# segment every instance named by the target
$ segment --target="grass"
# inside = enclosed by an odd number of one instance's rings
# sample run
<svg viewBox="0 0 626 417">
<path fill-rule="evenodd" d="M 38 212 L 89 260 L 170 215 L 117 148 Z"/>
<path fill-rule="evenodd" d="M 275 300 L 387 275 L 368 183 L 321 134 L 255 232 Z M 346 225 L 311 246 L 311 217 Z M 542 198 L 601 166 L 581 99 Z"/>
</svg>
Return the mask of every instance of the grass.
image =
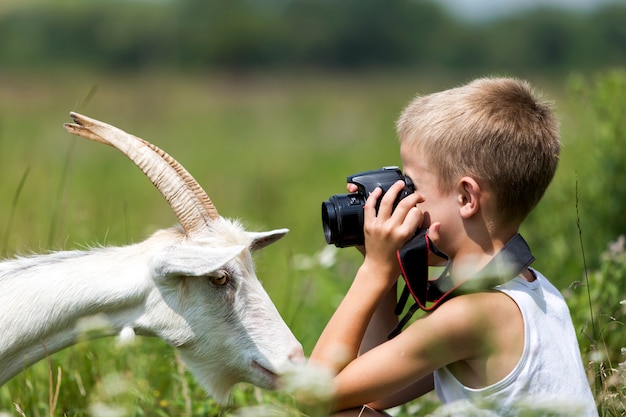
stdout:
<svg viewBox="0 0 626 417">
<path fill-rule="evenodd" d="M 76 71 L 41 74 L 2 74 L 4 83 L 0 91 L 0 237 L 2 256 L 99 245 L 121 245 L 139 241 L 155 230 L 176 222 L 166 202 L 134 166 L 115 150 L 68 135 L 62 127 L 71 109 L 105 121 L 151 141 L 172 154 L 199 180 L 224 216 L 243 219 L 249 229 L 291 228 L 289 236 L 259 254 L 256 270 L 276 305 L 308 353 L 351 280 L 358 261 L 356 250 L 334 251 L 324 243 L 320 220 L 320 203 L 331 195 L 345 192 L 345 175 L 400 162 L 393 125 L 400 110 L 417 92 L 424 93 L 455 85 L 457 81 L 401 75 L 333 76 L 281 74 L 143 74 L 109 75 Z M 207 397 L 184 370 L 173 350 L 159 340 L 144 338 L 132 346 L 118 347 L 112 338 L 79 344 L 31 367 L 0 388 L 0 414 L 38 416 L 126 415 L 131 416 L 210 416 L 241 415 L 259 405 L 287 415 L 300 415 L 290 394 L 265 392 L 244 384 L 237 387 L 228 405 L 220 406 Z M 523 232 L 539 257 L 538 266 L 562 290 L 583 276 L 584 267 L 569 236 L 577 236 L 573 181 L 575 170 L 588 182 L 582 162 L 590 151 L 579 125 L 593 125 L 592 115 L 580 110 L 566 86 L 537 79 L 537 83 L 557 100 L 564 124 L 564 149 L 559 176 Z M 605 380 L 619 399 L 622 378 L 613 354 Z M 412 411 L 426 414 L 437 406 L 431 398 L 400 410 L 400 416 Z M 580 324 L 589 313 L 576 293 L 569 296 Z M 579 221 L 584 232 L 589 214 L 584 193 Z M 586 248 L 588 259 L 599 259 L 603 248 Z M 620 352 L 616 339 L 609 349 Z M 332 257 L 330 266 L 321 260 Z M 606 181 L 599 174 L 593 181 Z"/>
</svg>

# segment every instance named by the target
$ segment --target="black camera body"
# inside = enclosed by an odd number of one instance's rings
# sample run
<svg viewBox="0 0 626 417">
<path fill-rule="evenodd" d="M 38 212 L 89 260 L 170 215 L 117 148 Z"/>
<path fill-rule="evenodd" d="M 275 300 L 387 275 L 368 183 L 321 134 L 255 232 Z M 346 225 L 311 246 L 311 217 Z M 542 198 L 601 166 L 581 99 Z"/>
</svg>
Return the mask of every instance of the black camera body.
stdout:
<svg viewBox="0 0 626 417">
<path fill-rule="evenodd" d="M 326 243 L 341 247 L 360 245 L 364 244 L 364 212 L 363 208 L 368 197 L 377 187 L 381 188 L 384 194 L 397 180 L 403 180 L 406 184 L 404 189 L 399 194 L 394 204 L 394 209 L 400 200 L 414 192 L 413 183 L 408 177 L 404 176 L 399 168 L 394 165 L 376 170 L 367 171 L 348 176 L 346 182 L 355 184 L 359 189 L 354 193 L 334 195 L 322 203 L 322 221 Z"/>
</svg>

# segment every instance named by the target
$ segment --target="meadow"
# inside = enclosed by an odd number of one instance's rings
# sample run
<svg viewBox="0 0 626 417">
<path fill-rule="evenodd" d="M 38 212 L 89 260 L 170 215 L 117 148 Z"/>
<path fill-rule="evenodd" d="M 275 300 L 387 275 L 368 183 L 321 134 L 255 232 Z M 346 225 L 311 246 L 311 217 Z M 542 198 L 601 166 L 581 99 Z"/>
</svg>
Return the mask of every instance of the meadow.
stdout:
<svg viewBox="0 0 626 417">
<path fill-rule="evenodd" d="M 320 218 L 320 203 L 331 195 L 345 192 L 345 178 L 348 174 L 400 163 L 393 122 L 411 97 L 459 84 L 459 80 L 411 74 L 324 75 L 318 74 L 178 74 L 158 72 L 107 74 L 50 70 L 46 72 L 0 74 L 0 254 L 4 258 L 19 254 L 132 243 L 176 222 L 166 202 L 134 165 L 115 150 L 68 135 L 62 127 L 71 110 L 108 122 L 156 144 L 178 159 L 204 187 L 223 216 L 242 219 L 249 229 L 262 230 L 285 227 L 291 230 L 287 237 L 258 254 L 256 261 L 259 278 L 308 354 L 350 281 L 361 257 L 355 250 L 330 248 L 324 241 Z M 626 111 L 626 72 L 616 71 L 590 76 L 572 75 L 559 79 L 529 79 L 557 104 L 564 144 L 560 168 L 553 184 L 522 230 L 538 258 L 535 264 L 566 294 L 580 335 L 581 349 L 603 416 L 626 415 L 622 348 L 626 346 L 622 323 L 626 293 L 626 256 L 618 238 L 626 232 L 622 209 L 626 191 L 624 132 L 620 119 Z M 83 343 L 47 358 L 0 387 L 0 416 L 155 416 L 304 415 L 288 392 L 269 393 L 245 384 L 237 386 L 228 405 L 218 405 L 197 386 L 170 347 L 155 339 L 139 339 L 134 345 L 121 347 L 112 338 Z M 438 406 L 431 396 L 399 410 L 397 415 L 425 415 Z"/>
</svg>

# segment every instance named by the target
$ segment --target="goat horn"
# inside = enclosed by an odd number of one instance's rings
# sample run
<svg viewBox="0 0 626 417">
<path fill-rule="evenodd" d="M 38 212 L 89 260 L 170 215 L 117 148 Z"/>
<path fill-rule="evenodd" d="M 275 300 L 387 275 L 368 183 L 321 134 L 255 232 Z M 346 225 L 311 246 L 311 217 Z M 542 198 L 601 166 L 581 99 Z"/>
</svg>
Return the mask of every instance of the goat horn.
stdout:
<svg viewBox="0 0 626 417">
<path fill-rule="evenodd" d="M 208 196 L 199 184 L 184 167 L 168 154 L 153 144 L 115 127 L 77 113 L 70 112 L 74 123 L 67 123 L 63 126 L 71 133 L 90 140 L 106 144 L 115 147 L 132 160 L 150 180 L 166 199 L 171 207 L 187 235 L 195 234 L 204 230 L 209 223 L 219 217 L 217 210 Z"/>
</svg>

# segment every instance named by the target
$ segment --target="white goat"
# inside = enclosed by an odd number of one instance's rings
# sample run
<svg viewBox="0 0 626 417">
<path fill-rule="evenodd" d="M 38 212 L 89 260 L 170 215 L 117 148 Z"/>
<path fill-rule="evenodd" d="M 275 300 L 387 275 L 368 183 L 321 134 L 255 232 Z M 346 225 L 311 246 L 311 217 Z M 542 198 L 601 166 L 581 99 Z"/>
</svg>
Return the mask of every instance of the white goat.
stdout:
<svg viewBox="0 0 626 417">
<path fill-rule="evenodd" d="M 209 394 L 223 401 L 235 383 L 245 381 L 269 389 L 275 388 L 279 376 L 303 358 L 302 347 L 285 324 L 255 274 L 251 252 L 276 241 L 287 233 L 287 229 L 258 233 L 245 231 L 239 223 L 219 216 L 213 204 L 201 187 L 177 161 L 152 144 L 107 124 L 72 112 L 73 123 L 64 125 L 68 131 L 79 136 L 116 147 L 130 158 L 147 176 L 169 202 L 181 226 L 156 232 L 143 242 L 123 247 L 111 247 L 80 251 L 68 251 L 7 260 L 0 264 L 0 385 L 45 356 L 81 341 L 80 319 L 96 315 L 106 319 L 108 330 L 95 336 L 87 333 L 88 338 L 119 334 L 124 337 L 139 335 L 158 336 L 179 350 L 184 361 Z"/>
</svg>

